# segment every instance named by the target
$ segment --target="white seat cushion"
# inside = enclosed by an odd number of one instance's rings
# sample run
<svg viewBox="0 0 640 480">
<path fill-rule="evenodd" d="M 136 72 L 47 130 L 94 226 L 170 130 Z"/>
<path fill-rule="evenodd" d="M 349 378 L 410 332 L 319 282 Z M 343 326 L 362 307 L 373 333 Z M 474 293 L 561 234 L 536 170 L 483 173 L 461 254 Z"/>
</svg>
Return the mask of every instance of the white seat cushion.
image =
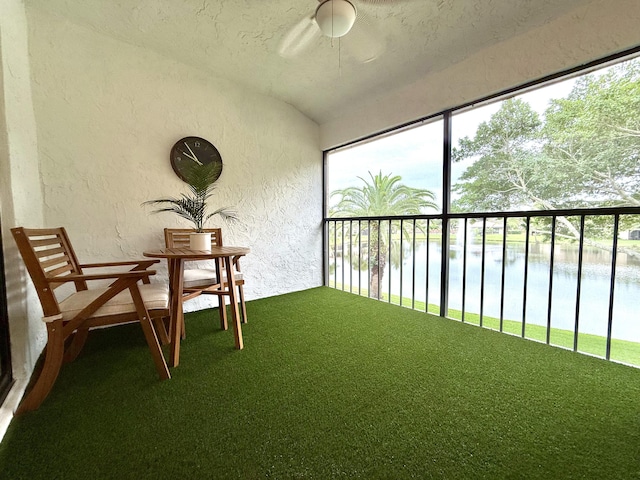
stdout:
<svg viewBox="0 0 640 480">
<path fill-rule="evenodd" d="M 183 287 L 188 288 L 199 286 L 213 285 L 217 283 L 216 269 L 184 269 L 183 280 Z M 242 272 L 234 271 L 234 276 L 236 281 L 243 280 Z M 223 280 L 226 281 L 226 272 L 223 275 Z"/>
<path fill-rule="evenodd" d="M 73 293 L 58 304 L 64 320 L 70 320 L 89 304 L 103 293 L 109 288 L 98 288 L 96 289 L 86 290 Z M 168 287 L 162 284 L 151 283 L 138 285 L 144 302 L 148 310 L 161 309 L 168 309 L 169 296 Z M 128 288 L 116 295 L 97 310 L 91 317 L 96 317 L 135 312 L 135 305 Z"/>
</svg>

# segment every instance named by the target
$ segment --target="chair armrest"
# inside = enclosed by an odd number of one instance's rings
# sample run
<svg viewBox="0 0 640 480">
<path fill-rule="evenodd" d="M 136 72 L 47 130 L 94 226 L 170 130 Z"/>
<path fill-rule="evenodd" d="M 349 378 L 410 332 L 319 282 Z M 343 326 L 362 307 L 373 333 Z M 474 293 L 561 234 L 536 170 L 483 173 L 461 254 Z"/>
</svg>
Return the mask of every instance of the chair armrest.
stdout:
<svg viewBox="0 0 640 480">
<path fill-rule="evenodd" d="M 97 263 L 81 264 L 79 268 L 108 268 L 122 266 L 134 266 L 128 271 L 145 271 L 152 265 L 161 261 L 158 259 L 144 259 L 142 260 L 133 260 L 127 261 L 109 262 Z M 149 275 L 143 278 L 143 283 L 148 284 L 150 283 Z"/>
<path fill-rule="evenodd" d="M 143 279 L 156 274 L 156 270 L 133 270 L 125 272 L 117 272 L 97 274 L 84 274 L 80 275 L 76 274 L 72 274 L 68 275 L 55 277 L 48 279 L 48 283 L 61 283 L 83 281 L 113 279 L 117 280 L 119 279 L 134 278 Z"/>
<path fill-rule="evenodd" d="M 232 258 L 232 262 L 235 267 L 236 271 L 241 271 L 240 268 L 240 258 L 242 257 L 241 255 L 237 255 Z"/>
<path fill-rule="evenodd" d="M 148 259 L 143 260 L 137 260 L 116 262 L 96 263 L 83 264 L 79 265 L 82 268 L 94 268 L 107 267 L 120 266 L 133 265 L 140 266 L 146 268 L 153 264 L 160 262 L 159 259 Z"/>
</svg>

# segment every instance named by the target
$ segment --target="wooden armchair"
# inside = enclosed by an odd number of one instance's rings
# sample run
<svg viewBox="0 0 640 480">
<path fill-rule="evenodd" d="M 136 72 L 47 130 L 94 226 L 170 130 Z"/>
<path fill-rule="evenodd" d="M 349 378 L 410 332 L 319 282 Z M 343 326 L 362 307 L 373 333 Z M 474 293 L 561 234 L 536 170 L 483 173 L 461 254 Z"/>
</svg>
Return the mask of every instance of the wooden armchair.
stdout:
<svg viewBox="0 0 640 480">
<path fill-rule="evenodd" d="M 37 409 L 49 393 L 58 376 L 62 363 L 74 360 L 82 349 L 91 327 L 139 321 L 158 373 L 161 379 L 169 379 L 170 375 L 158 337 L 164 343 L 169 342 L 163 319 L 168 316 L 168 288 L 164 285 L 150 283 L 149 276 L 156 273 L 148 267 L 160 261 L 151 259 L 105 263 L 79 264 L 66 232 L 64 228 L 38 229 L 19 228 L 10 229 L 38 294 L 43 311 L 48 334 L 45 359 L 37 380 L 23 400 L 16 413 L 20 413 Z M 71 282 L 76 289 L 60 302 L 54 293 L 57 288 Z M 101 287 L 90 289 L 87 284 L 91 281 L 100 281 Z M 99 273 L 87 274 L 83 270 L 100 268 Z M 114 267 L 121 267 L 115 272 Z"/>
<path fill-rule="evenodd" d="M 221 326 L 225 331 L 228 327 L 227 313 L 223 297 L 220 293 L 221 288 L 225 289 L 229 288 L 226 274 L 222 262 L 218 259 L 216 268 L 184 268 L 183 302 L 203 294 L 218 295 Z M 189 235 L 195 231 L 191 229 L 176 229 L 164 228 L 165 243 L 167 248 L 189 248 Z M 238 289 L 241 310 L 242 322 L 247 324 L 247 315 L 243 289 L 244 283 L 243 275 L 240 269 L 239 257 L 233 258 L 235 285 Z M 211 233 L 211 246 L 223 246 L 221 228 L 204 229 L 204 233 Z M 217 271 L 222 272 L 222 285 L 218 279 Z"/>
</svg>

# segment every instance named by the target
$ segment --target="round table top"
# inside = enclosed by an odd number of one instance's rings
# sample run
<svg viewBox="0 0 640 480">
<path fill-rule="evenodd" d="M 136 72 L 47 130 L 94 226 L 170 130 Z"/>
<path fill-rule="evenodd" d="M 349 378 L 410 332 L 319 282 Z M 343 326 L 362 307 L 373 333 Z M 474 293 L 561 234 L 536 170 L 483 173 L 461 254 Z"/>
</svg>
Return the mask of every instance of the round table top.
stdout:
<svg viewBox="0 0 640 480">
<path fill-rule="evenodd" d="M 201 259 L 208 259 L 224 257 L 242 256 L 249 253 L 250 249 L 246 247 L 228 246 L 212 246 L 211 250 L 193 250 L 186 248 L 165 248 L 143 252 L 144 257 L 159 258 Z"/>
</svg>

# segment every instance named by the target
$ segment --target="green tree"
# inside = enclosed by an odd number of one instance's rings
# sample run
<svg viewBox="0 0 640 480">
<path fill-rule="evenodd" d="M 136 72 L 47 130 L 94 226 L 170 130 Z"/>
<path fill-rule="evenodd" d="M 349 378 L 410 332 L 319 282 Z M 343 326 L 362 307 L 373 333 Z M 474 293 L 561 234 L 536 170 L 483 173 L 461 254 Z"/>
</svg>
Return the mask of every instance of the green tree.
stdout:
<svg viewBox="0 0 640 480">
<path fill-rule="evenodd" d="M 402 177 L 390 174 L 384 175 L 380 172 L 375 176 L 369 171 L 370 181 L 358 176 L 364 185 L 357 187 L 351 187 L 333 191 L 330 197 L 339 196 L 338 203 L 331 209 L 330 217 L 363 217 L 417 215 L 423 213 L 427 209 L 438 209 L 435 199 L 435 194 L 429 190 L 410 187 L 401 183 Z M 349 236 L 355 236 L 360 244 L 360 237 L 366 234 L 368 249 L 357 249 L 364 257 L 352 262 L 354 266 L 358 265 L 363 269 L 370 268 L 370 293 L 375 298 L 380 298 L 380 287 L 379 280 L 383 277 L 387 262 L 387 251 L 392 263 L 398 263 L 400 256 L 399 240 L 400 234 L 409 239 L 412 233 L 406 225 L 400 226 L 400 222 L 392 222 L 370 221 L 363 225 L 362 232 L 356 225 L 349 224 Z"/>
<path fill-rule="evenodd" d="M 476 161 L 461 175 L 457 184 L 453 186 L 453 191 L 462 194 L 454 204 L 455 211 L 481 212 L 517 210 L 556 209 L 566 207 L 567 199 L 572 194 L 560 186 L 568 181 L 566 170 L 555 168 L 550 158 L 544 154 L 542 139 L 543 123 L 539 116 L 528 103 L 518 99 L 509 99 L 502 103 L 501 107 L 488 121 L 480 124 L 473 139 L 466 137 L 460 139 L 459 146 L 453 149 L 452 157 L 454 162 L 476 157 Z M 567 219 L 562 216 L 559 220 L 564 229 L 571 231 L 570 237 L 578 238 L 578 229 Z M 544 232 L 550 228 L 547 221 L 536 219 L 534 223 L 538 230 Z"/>
<path fill-rule="evenodd" d="M 488 122 L 480 124 L 473 138 L 464 137 L 453 151 L 453 161 L 475 158 L 475 162 L 465 171 L 453 190 L 461 195 L 454 205 L 455 211 L 481 211 L 571 208 L 605 206 L 640 206 L 640 61 L 633 60 L 612 68 L 605 73 L 597 72 L 579 78 L 567 98 L 553 100 L 542 119 L 526 102 L 518 99 L 506 100 Z M 576 239 L 579 235 L 576 218 L 559 217 L 558 234 Z M 592 235 L 611 227 L 610 222 L 591 217 L 588 226 Z M 541 219 L 538 228 L 548 228 Z"/>
<path fill-rule="evenodd" d="M 571 206 L 640 206 L 640 61 L 632 61 L 617 65 L 602 75 L 592 74 L 580 78 L 567 98 L 553 100 L 547 111 L 543 134 L 545 141 L 545 152 L 557 169 L 561 169 L 565 174 L 557 180 L 557 187 L 570 193 Z"/>
<path fill-rule="evenodd" d="M 466 137 L 460 139 L 458 147 L 453 148 L 452 157 L 454 162 L 459 162 L 468 158 L 478 158 L 461 175 L 458 183 L 453 186 L 453 191 L 460 194 L 460 198 L 456 201 L 455 209 L 459 211 L 494 211 L 533 208 L 537 205 L 541 208 L 554 208 L 544 200 L 545 173 L 540 171 L 539 164 L 541 158 L 539 141 L 542 125 L 539 115 L 526 102 L 516 99 L 511 99 L 504 102 L 499 110 L 487 121 L 480 124 L 473 139 Z"/>
<path fill-rule="evenodd" d="M 478 158 L 463 174 L 453 190 L 461 195 L 455 207 L 469 211 L 482 211 L 520 209 L 545 209 L 599 206 L 640 206 L 640 59 L 615 66 L 605 73 L 585 75 L 578 80 L 567 98 L 554 99 L 545 113 L 544 123 L 527 103 L 519 99 L 506 100 L 489 121 L 480 124 L 473 138 L 463 137 L 453 152 L 453 160 L 457 162 L 470 158 Z"/>
</svg>

